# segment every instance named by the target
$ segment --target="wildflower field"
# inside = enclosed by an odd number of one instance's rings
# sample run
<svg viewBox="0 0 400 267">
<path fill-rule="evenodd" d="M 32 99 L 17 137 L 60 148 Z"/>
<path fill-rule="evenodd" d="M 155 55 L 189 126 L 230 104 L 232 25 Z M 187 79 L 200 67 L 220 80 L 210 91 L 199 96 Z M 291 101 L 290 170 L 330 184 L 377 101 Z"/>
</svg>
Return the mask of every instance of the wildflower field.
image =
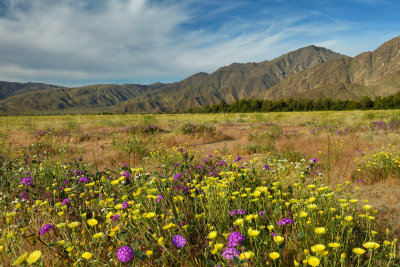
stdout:
<svg viewBox="0 0 400 267">
<path fill-rule="evenodd" d="M 348 111 L 344 112 L 313 112 L 193 115 L 132 115 L 42 116 L 0 117 L 0 266 L 293 266 L 400 266 L 399 246 L 400 228 L 400 111 Z"/>
</svg>

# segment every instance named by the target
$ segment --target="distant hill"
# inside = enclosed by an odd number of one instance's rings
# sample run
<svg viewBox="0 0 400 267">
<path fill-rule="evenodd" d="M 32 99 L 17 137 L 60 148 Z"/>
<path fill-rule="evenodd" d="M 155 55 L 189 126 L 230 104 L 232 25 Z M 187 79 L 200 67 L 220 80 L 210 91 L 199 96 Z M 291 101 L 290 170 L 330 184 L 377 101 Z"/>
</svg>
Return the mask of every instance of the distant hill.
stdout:
<svg viewBox="0 0 400 267">
<path fill-rule="evenodd" d="M 75 88 L 58 88 L 35 91 L 23 94 L 18 94 L 10 97 L 0 102 L 0 111 L 14 114 L 25 113 L 50 112 L 54 113 L 59 112 L 71 112 L 92 113 L 91 110 L 96 111 L 107 111 L 110 107 L 128 99 L 133 98 L 151 91 L 165 85 L 166 84 L 157 83 L 149 85 L 144 85 L 128 84 L 122 85 L 110 84 L 102 85 L 104 84 L 92 85 Z"/>
<path fill-rule="evenodd" d="M 164 111 L 177 109 L 184 110 L 189 108 L 215 104 L 221 101 L 229 103 L 242 98 L 258 98 L 262 97 L 266 90 L 293 74 L 300 72 L 309 68 L 331 60 L 345 57 L 326 48 L 312 46 L 308 46 L 286 54 L 270 61 L 265 61 L 258 63 L 244 63 L 246 64 L 235 63 L 221 68 L 211 74 L 201 73 L 191 76 L 180 82 L 169 84 L 154 91 L 148 95 L 142 96 L 123 102 L 116 106 L 116 110 L 122 112 Z"/>
<path fill-rule="evenodd" d="M 39 83 L 32 83 L 30 82 L 26 83 L 8 82 L 4 81 L 0 81 L 0 100 L 4 99 L 11 96 L 19 94 L 22 94 L 35 91 L 47 89 L 51 89 L 61 87 L 47 84 Z"/>
<path fill-rule="evenodd" d="M 365 96 L 371 97 L 392 95 L 400 90 L 400 36 L 386 42 L 372 52 L 365 52 L 353 58 L 336 53 L 323 47 L 309 46 L 290 52 L 272 60 L 255 63 L 235 63 L 225 66 L 210 74 L 201 72 L 176 83 L 144 85 L 131 84 L 119 85 L 114 84 L 92 85 L 76 88 L 67 88 L 50 85 L 29 83 L 25 84 L 0 82 L 0 113 L 14 114 L 29 113 L 94 113 L 102 111 L 119 112 L 148 112 L 186 110 L 192 107 L 199 107 L 216 104 L 222 102 L 231 103 L 236 100 L 245 98 L 274 100 L 292 98 L 324 98 L 358 100 Z"/>
<path fill-rule="evenodd" d="M 358 100 L 363 96 L 368 96 L 372 98 L 376 96 L 385 96 L 396 93 L 400 90 L 400 37 L 395 38 L 386 42 L 372 52 L 367 52 L 360 54 L 353 58 L 347 57 L 334 60 L 313 67 L 300 73 L 297 73 L 283 80 L 274 86 L 261 97 L 274 100 L 291 97 L 300 98 L 321 98 L 330 97 L 334 99 L 349 99 Z"/>
</svg>

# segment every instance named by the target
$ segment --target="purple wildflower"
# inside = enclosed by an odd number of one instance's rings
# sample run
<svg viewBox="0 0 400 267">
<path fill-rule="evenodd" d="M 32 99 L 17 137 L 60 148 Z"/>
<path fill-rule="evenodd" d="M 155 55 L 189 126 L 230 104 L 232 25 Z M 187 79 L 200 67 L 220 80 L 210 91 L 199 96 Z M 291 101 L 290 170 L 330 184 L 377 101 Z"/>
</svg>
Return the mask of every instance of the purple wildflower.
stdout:
<svg viewBox="0 0 400 267">
<path fill-rule="evenodd" d="M 274 232 L 271 232 L 271 236 L 274 237 L 278 235 Z"/>
<path fill-rule="evenodd" d="M 359 182 L 364 183 L 366 181 L 362 180 L 359 180 Z"/>
<path fill-rule="evenodd" d="M 280 221 L 276 223 L 279 225 L 293 224 L 293 220 L 289 218 L 284 218 Z"/>
<path fill-rule="evenodd" d="M 238 258 L 240 254 L 240 250 L 239 252 L 236 248 L 226 248 L 221 255 L 223 257 L 226 259 L 234 260 L 233 259 L 233 257 L 237 257 Z"/>
<path fill-rule="evenodd" d="M 34 181 L 33 178 L 29 177 L 26 177 L 22 178 L 22 179 L 20 183 L 21 185 L 24 184 L 29 187 L 30 186 L 31 186 Z"/>
<path fill-rule="evenodd" d="M 76 176 L 84 174 L 83 173 L 83 171 L 81 170 L 74 170 L 74 175 Z"/>
<path fill-rule="evenodd" d="M 133 251 L 130 247 L 127 246 L 123 246 L 119 248 L 116 253 L 116 256 L 119 261 L 124 262 L 122 263 L 128 262 L 132 260 L 134 256 L 134 252 Z"/>
<path fill-rule="evenodd" d="M 236 211 L 230 211 L 228 215 L 228 216 L 232 216 L 236 215 Z"/>
<path fill-rule="evenodd" d="M 62 203 L 62 205 L 65 205 L 70 204 L 70 199 L 69 198 L 65 198 Z"/>
<path fill-rule="evenodd" d="M 54 226 L 50 224 L 46 224 L 43 226 L 42 227 L 40 231 L 40 235 L 44 235 L 46 233 L 50 232 L 51 228 L 52 229 L 54 230 Z"/>
<path fill-rule="evenodd" d="M 122 205 L 122 209 L 124 209 L 128 208 L 129 205 L 128 202 L 123 202 Z"/>
<path fill-rule="evenodd" d="M 121 215 L 117 214 L 113 216 L 111 220 L 113 221 L 117 221 L 120 217 L 120 216 Z"/>
<path fill-rule="evenodd" d="M 183 248 L 185 246 L 186 242 L 185 238 L 183 236 L 179 235 L 175 235 L 172 240 L 173 245 L 174 245 L 178 248 Z"/>
<path fill-rule="evenodd" d="M 196 168 L 200 170 L 202 167 L 201 165 L 198 165 Z"/>
<path fill-rule="evenodd" d="M 228 240 L 228 247 L 236 247 L 236 246 L 241 244 L 245 239 L 241 233 L 239 232 L 233 232 L 229 235 Z"/>
<path fill-rule="evenodd" d="M 263 216 L 267 215 L 266 214 L 266 211 L 260 211 L 259 210 L 258 215 Z"/>
<path fill-rule="evenodd" d="M 130 173 L 125 171 L 126 172 L 122 172 L 121 176 L 123 176 L 127 178 L 130 178 L 131 177 Z"/>
<path fill-rule="evenodd" d="M 221 166 L 225 164 L 225 162 L 223 161 L 218 161 L 217 164 L 217 166 Z"/>
<path fill-rule="evenodd" d="M 91 179 L 85 176 L 82 176 L 78 181 L 78 183 L 82 183 L 91 182 Z"/>
<path fill-rule="evenodd" d="M 266 164 L 264 164 L 263 167 L 265 170 L 271 170 L 270 166 Z"/>
<path fill-rule="evenodd" d="M 239 156 L 237 156 L 234 160 L 234 162 L 237 162 L 241 160 L 243 158 Z"/>
<path fill-rule="evenodd" d="M 158 195 L 157 202 L 162 202 L 160 201 L 164 198 L 163 197 L 162 195 Z"/>
<path fill-rule="evenodd" d="M 28 199 L 28 195 L 27 192 L 23 191 L 20 195 L 21 198 L 24 199 Z"/>
<path fill-rule="evenodd" d="M 310 161 L 311 162 L 315 163 L 319 161 L 318 160 L 317 158 L 311 158 Z"/>
<path fill-rule="evenodd" d="M 235 212 L 240 215 L 245 215 L 246 213 L 243 209 L 239 209 Z"/>
<path fill-rule="evenodd" d="M 178 167 L 181 165 L 178 163 L 177 163 L 173 166 Z"/>
<path fill-rule="evenodd" d="M 178 179 L 183 175 L 179 173 L 174 176 L 174 181 L 178 180 Z"/>
</svg>

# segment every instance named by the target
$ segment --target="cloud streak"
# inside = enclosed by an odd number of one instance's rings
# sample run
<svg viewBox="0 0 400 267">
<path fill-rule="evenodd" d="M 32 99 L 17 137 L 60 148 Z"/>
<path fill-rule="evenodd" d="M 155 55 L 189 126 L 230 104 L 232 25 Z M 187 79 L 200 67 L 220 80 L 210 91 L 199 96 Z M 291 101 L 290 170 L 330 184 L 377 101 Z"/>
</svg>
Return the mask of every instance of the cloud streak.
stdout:
<svg viewBox="0 0 400 267">
<path fill-rule="evenodd" d="M 0 36 L 6 37 L 0 39 L 0 80 L 51 82 L 68 86 L 96 82 L 129 82 L 148 83 L 157 81 L 172 82 L 200 71 L 212 72 L 221 66 L 236 62 L 260 61 L 273 58 L 291 50 L 314 43 L 337 45 L 341 42 L 331 40 L 333 35 L 350 30 L 348 24 L 331 20 L 321 22 L 315 17 L 322 16 L 317 12 L 310 11 L 299 14 L 291 10 L 276 15 L 276 7 L 267 5 L 257 13 L 253 10 L 245 10 L 246 2 L 235 1 L 211 5 L 209 12 L 205 12 L 207 2 L 195 1 L 170 1 L 130 0 L 98 1 L 94 7 L 84 1 L 74 0 L 61 1 L 43 0 L 28 1 L 16 0 L 0 1 Z M 252 15 L 238 14 L 238 10 L 244 10 Z"/>
</svg>

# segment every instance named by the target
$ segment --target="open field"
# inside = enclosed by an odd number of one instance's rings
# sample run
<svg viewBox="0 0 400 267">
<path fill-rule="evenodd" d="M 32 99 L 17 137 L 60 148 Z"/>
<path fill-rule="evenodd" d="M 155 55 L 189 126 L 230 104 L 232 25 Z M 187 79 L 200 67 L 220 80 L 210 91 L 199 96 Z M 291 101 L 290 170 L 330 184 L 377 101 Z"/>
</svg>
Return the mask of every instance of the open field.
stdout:
<svg viewBox="0 0 400 267">
<path fill-rule="evenodd" d="M 15 263 L 52 265 L 101 266 L 159 265 L 174 266 L 237 266 L 247 263 L 251 266 L 295 266 L 393 266 L 400 263 L 398 238 L 400 234 L 400 111 L 383 111 L 309 112 L 194 115 L 98 115 L 76 116 L 0 117 L 0 261 L 5 267 Z M 120 249 L 124 245 L 133 249 L 134 258 L 130 260 L 130 249 L 123 256 Z"/>
</svg>

